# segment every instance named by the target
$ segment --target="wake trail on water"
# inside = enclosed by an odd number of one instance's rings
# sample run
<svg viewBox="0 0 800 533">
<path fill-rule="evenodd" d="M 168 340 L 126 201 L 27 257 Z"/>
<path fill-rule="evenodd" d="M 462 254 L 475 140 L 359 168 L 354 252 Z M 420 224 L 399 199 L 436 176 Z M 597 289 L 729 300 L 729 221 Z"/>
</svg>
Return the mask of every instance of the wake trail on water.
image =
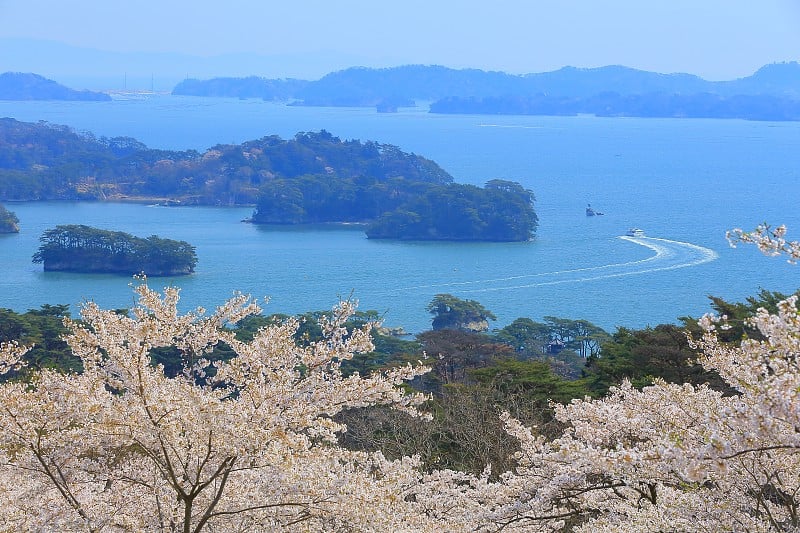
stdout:
<svg viewBox="0 0 800 533">
<path fill-rule="evenodd" d="M 412 286 L 396 289 L 398 291 L 438 288 L 457 288 L 459 293 L 473 293 L 531 288 L 572 283 L 579 283 L 693 267 L 716 260 L 719 256 L 716 251 L 692 243 L 652 237 L 642 237 L 620 236 L 619 238 L 650 249 L 655 252 L 653 256 L 639 260 L 588 267 L 539 273 L 517 275 L 477 280 Z M 507 282 L 518 282 L 522 280 L 529 280 L 534 282 L 508 285 Z M 539 281 L 533 281 L 536 278 L 546 278 Z M 500 283 L 500 286 L 486 286 Z"/>
<path fill-rule="evenodd" d="M 481 123 L 483 124 L 478 124 L 478 127 L 490 127 L 495 128 L 516 129 L 542 129 L 545 127 L 541 126 L 513 125 L 493 124 L 487 124 Z"/>
</svg>

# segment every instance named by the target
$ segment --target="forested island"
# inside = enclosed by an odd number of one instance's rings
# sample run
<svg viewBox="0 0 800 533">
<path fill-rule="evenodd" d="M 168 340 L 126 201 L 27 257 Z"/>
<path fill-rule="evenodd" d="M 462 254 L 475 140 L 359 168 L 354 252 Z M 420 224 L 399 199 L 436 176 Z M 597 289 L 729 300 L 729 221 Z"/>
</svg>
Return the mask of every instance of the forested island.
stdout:
<svg viewBox="0 0 800 533">
<path fill-rule="evenodd" d="M 81 101 L 110 101 L 111 97 L 106 93 L 84 90 L 79 91 L 69 88 L 54 81 L 32 73 L 7 72 L 0 74 L 0 100 L 58 100 Z"/>
<path fill-rule="evenodd" d="M 429 186 L 424 194 L 410 197 L 396 208 L 383 214 L 366 229 L 368 238 L 383 238 L 409 240 L 525 241 L 532 238 L 538 225 L 538 217 L 532 209 L 534 194 L 517 183 L 503 180 L 490 180 L 484 188 L 469 185 L 450 184 Z"/>
<path fill-rule="evenodd" d="M 104 230 L 82 225 L 60 225 L 44 232 L 40 239 L 41 245 L 33 257 L 33 263 L 43 263 L 44 271 L 60 271 L 90 273 L 112 273 L 130 276 L 143 273 L 149 276 L 165 276 L 186 275 L 193 272 L 197 262 L 197 258 L 194 247 L 187 242 L 161 238 L 155 235 L 145 238 L 136 237 L 124 232 Z"/>
<path fill-rule="evenodd" d="M 533 206 L 534 194 L 512 181 L 492 180 L 484 188 L 454 183 L 453 177 L 433 161 L 390 145 L 369 141 L 343 140 L 325 131 L 299 133 L 288 141 L 274 135 L 236 145 L 217 145 L 203 152 L 154 150 L 129 137 L 106 138 L 77 133 L 64 126 L 25 123 L 10 119 L 0 119 L 0 200 L 70 200 L 141 201 L 179 205 L 256 205 L 252 220 L 256 224 L 298 224 L 340 222 L 366 223 L 369 237 L 403 239 L 521 241 L 532 239 L 538 222 Z"/>
<path fill-rule="evenodd" d="M 19 232 L 19 225 L 18 227 L 19 220 L 15 213 L 8 210 L 2 205 L 0 205 L 0 233 L 15 233 Z"/>
</svg>

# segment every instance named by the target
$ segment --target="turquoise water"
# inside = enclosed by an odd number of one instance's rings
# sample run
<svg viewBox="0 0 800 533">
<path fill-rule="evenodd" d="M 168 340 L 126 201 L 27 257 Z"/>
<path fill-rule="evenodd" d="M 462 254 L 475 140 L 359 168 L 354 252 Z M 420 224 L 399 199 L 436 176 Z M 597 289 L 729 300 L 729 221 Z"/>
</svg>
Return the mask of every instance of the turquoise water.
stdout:
<svg viewBox="0 0 800 533">
<path fill-rule="evenodd" d="M 584 117 L 431 116 L 419 108 L 395 114 L 377 114 L 373 110 L 287 107 L 265 102 L 161 96 L 107 103 L 39 102 L 0 102 L 0 115 L 27 121 L 45 120 L 106 136 L 128 135 L 156 148 L 197 149 L 274 134 L 288 137 L 299 131 L 325 129 L 343 138 L 369 139 L 394 144 L 437 161 L 459 181 L 480 184 L 497 177 L 519 181 L 536 192 L 540 227 L 536 241 L 529 243 L 409 243 L 367 240 L 358 228 L 262 228 L 239 222 L 252 212 L 250 208 L 169 208 L 119 204 L 27 203 L 10 205 L 21 219 L 22 233 L 0 237 L 0 306 L 23 310 L 47 303 L 77 304 L 90 298 L 109 308 L 131 305 L 130 280 L 118 277 L 44 272 L 30 261 L 42 231 L 57 224 L 80 223 L 146 236 L 153 234 L 190 241 L 198 250 L 197 274 L 184 278 L 150 280 L 154 287 L 174 282 L 182 288 L 186 306 L 215 307 L 236 290 L 271 298 L 267 311 L 289 313 L 328 308 L 341 296 L 355 295 L 363 308 L 385 312 L 386 323 L 417 332 L 430 326 L 424 307 L 436 293 L 446 292 L 480 301 L 497 315 L 499 327 L 519 316 L 585 318 L 612 331 L 616 326 L 643 327 L 709 311 L 707 295 L 739 300 L 763 288 L 788 292 L 800 288 L 800 270 L 748 248 L 730 249 L 724 238 L 724 230 L 739 226 L 750 228 L 763 221 L 787 224 L 800 239 L 800 218 L 796 206 L 800 193 L 800 124 L 690 119 L 620 119 Z M 639 240 L 619 238 L 631 225 L 643 228 L 648 236 Z M 605 216 L 586 218 L 583 210 L 588 201 Z"/>
</svg>

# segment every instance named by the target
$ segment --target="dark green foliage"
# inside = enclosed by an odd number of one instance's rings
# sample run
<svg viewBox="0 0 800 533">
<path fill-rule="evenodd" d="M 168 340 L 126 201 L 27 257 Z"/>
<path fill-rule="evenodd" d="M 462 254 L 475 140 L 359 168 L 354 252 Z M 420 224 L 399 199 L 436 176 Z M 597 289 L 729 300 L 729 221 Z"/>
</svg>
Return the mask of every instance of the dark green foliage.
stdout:
<svg viewBox="0 0 800 533">
<path fill-rule="evenodd" d="M 384 213 L 366 230 L 369 238 L 390 238 L 410 240 L 451 240 L 526 241 L 532 239 L 539 221 L 533 209 L 533 194 L 517 183 L 503 180 L 492 180 L 482 189 L 472 185 L 452 184 L 441 186 L 430 186 L 420 194 L 410 197 L 395 209 Z"/>
<path fill-rule="evenodd" d="M 453 178 L 431 161 L 415 155 L 402 152 L 397 147 L 370 142 L 343 141 L 324 130 L 318 133 L 299 133 L 292 142 L 269 137 L 270 142 L 261 142 L 256 149 L 264 160 L 269 162 L 268 175 L 262 180 L 256 210 L 252 218 L 255 223 L 284 224 L 334 222 L 363 222 L 373 220 L 435 184 L 451 183 Z M 254 151 L 249 142 L 245 143 L 245 148 Z"/>
<path fill-rule="evenodd" d="M 434 316 L 431 327 L 435 330 L 444 329 L 455 329 L 467 331 L 485 331 L 488 327 L 488 320 L 496 320 L 496 316 L 477 301 L 461 299 L 449 294 L 436 294 L 427 307 L 427 311 Z"/>
<path fill-rule="evenodd" d="M 342 362 L 342 372 L 346 377 L 355 373 L 366 376 L 374 372 L 379 372 L 393 365 L 406 363 L 417 364 L 421 357 L 421 346 L 419 342 L 381 333 L 380 330 L 373 330 L 372 335 L 374 350 L 370 352 L 356 355 L 350 360 Z"/>
<path fill-rule="evenodd" d="M 507 345 L 493 341 L 489 336 L 475 332 L 452 329 L 441 329 L 423 332 L 416 337 L 428 358 L 425 362 L 433 368 L 430 374 L 418 378 L 412 385 L 430 392 L 441 392 L 444 386 L 457 383 L 471 383 L 470 372 L 477 368 L 482 368 L 490 365 L 500 358 L 513 357 L 513 350 Z"/>
<path fill-rule="evenodd" d="M 189 274 L 194 271 L 197 259 L 194 247 L 184 241 L 179 241 L 152 236 L 145 238 L 135 237 L 127 233 L 104 230 L 82 225 L 61 225 L 46 231 L 40 238 L 41 245 L 33 257 L 34 262 L 44 264 L 45 271 L 101 272 L 118 273 L 128 275 L 143 273 L 154 276 Z"/>
<path fill-rule="evenodd" d="M 495 332 L 494 338 L 511 346 L 516 352 L 517 359 L 530 359 L 547 362 L 556 374 L 572 380 L 581 376 L 588 357 L 598 356 L 603 344 L 611 338 L 603 329 L 585 320 L 572 320 L 548 316 L 543 323 L 535 322 L 528 318 L 518 318 L 507 326 Z"/>
<path fill-rule="evenodd" d="M 357 372 L 362 375 L 367 375 L 399 362 L 411 361 L 415 362 L 420 359 L 421 348 L 419 343 L 394 336 L 382 327 L 372 328 L 371 335 L 375 349 L 371 352 L 355 354 L 351 360 L 343 361 L 341 368 L 344 375 L 348 376 Z M 324 337 L 318 320 L 323 316 L 329 316 L 331 311 L 312 311 L 295 316 L 300 322 L 294 337 L 298 345 L 306 346 L 313 342 L 321 341 Z M 260 328 L 270 325 L 282 323 L 290 317 L 284 314 L 273 314 L 268 316 L 260 315 L 250 315 L 236 324 L 235 332 L 237 339 L 246 342 L 250 341 Z M 375 310 L 357 311 L 344 325 L 349 331 L 362 327 L 368 322 L 377 323 L 381 317 Z"/>
<path fill-rule="evenodd" d="M 63 323 L 63 318 L 69 316 L 67 305 L 43 305 L 39 310 L 30 310 L 22 314 L 6 309 L 0 308 L 0 342 L 18 341 L 23 345 L 34 346 L 22 357 L 26 365 L 18 371 L 12 372 L 0 378 L 26 380 L 34 371 L 45 368 L 52 368 L 64 372 L 80 371 L 82 368 L 80 360 L 73 354 L 62 338 L 68 332 Z"/>
<path fill-rule="evenodd" d="M 519 355 L 523 358 L 529 358 L 539 356 L 547 351 L 547 346 L 553 339 L 550 327 L 546 324 L 533 321 L 529 318 L 517 318 L 513 322 L 499 330 L 494 334 L 496 339 L 512 346 Z"/>
<path fill-rule="evenodd" d="M 572 320 L 549 316 L 545 316 L 544 320 L 551 333 L 551 339 L 560 343 L 566 349 L 572 350 L 585 359 L 600 354 L 602 344 L 611 338 L 609 334 L 599 327 L 585 320 Z"/>
<path fill-rule="evenodd" d="M 624 379 L 629 379 L 633 385 L 640 388 L 652 383 L 655 378 L 660 378 L 673 383 L 709 384 L 714 388 L 728 392 L 729 389 L 718 375 L 707 371 L 695 362 L 698 353 L 689 346 L 685 329 L 674 325 L 666 324 L 640 330 L 630 330 L 622 327 L 615 333 L 611 341 L 604 343 L 601 357 L 590 357 L 586 367 L 586 378 L 594 395 L 603 396 L 611 385 L 617 385 Z"/>
<path fill-rule="evenodd" d="M 549 407 L 549 401 L 561 403 L 567 403 L 573 399 L 583 397 L 589 394 L 585 380 L 568 380 L 555 374 L 551 368 L 546 362 L 538 361 L 523 361 L 506 357 L 495 360 L 492 365 L 472 370 L 471 375 L 477 383 L 492 391 L 495 396 L 503 398 L 508 402 L 524 400 L 525 405 L 533 406 L 541 412 Z"/>
<path fill-rule="evenodd" d="M 744 302 L 728 302 L 719 297 L 709 296 L 715 315 L 727 317 L 727 321 L 730 328 L 718 331 L 718 336 L 722 341 L 730 343 L 740 342 L 744 337 L 760 340 L 764 338 L 758 331 L 747 323 L 748 319 L 754 317 L 758 308 L 763 308 L 772 313 L 777 313 L 777 304 L 781 301 L 786 299 L 787 295 L 778 292 L 774 292 L 761 289 L 758 295 L 747 297 Z M 696 319 L 691 317 L 683 317 L 682 320 L 687 331 L 697 338 L 701 333 Z"/>
<path fill-rule="evenodd" d="M 169 166 L 165 161 L 190 161 L 197 158 L 196 152 L 172 152 L 149 150 L 136 140 L 126 137 L 96 139 L 92 134 L 79 134 L 67 127 L 42 122 L 26 123 L 3 117 L 0 121 L 0 199 L 19 200 L 89 200 L 119 198 L 129 195 L 152 194 L 175 181 L 167 179 Z"/>
<path fill-rule="evenodd" d="M 666 324 L 640 330 L 621 328 L 615 333 L 611 341 L 602 344 L 602 357 L 590 357 L 586 369 L 586 376 L 593 394 L 604 395 L 610 386 L 619 384 L 626 377 L 638 388 L 652 383 L 653 379 L 660 378 L 669 382 L 699 384 L 708 383 L 711 387 L 729 394 L 735 393 L 716 373 L 706 371 L 696 360 L 699 354 L 689 346 L 687 335 L 698 339 L 702 334 L 695 318 L 683 317 L 684 327 Z M 737 344 L 746 338 L 763 339 L 762 335 L 747 324 L 747 320 L 753 317 L 759 308 L 764 308 L 773 313 L 777 311 L 777 303 L 786 298 L 785 294 L 761 290 L 757 296 L 749 297 L 743 302 L 730 302 L 718 297 L 710 297 L 714 313 L 721 316 L 726 315 L 730 329 L 718 329 L 718 336 L 724 343 Z"/>
<path fill-rule="evenodd" d="M 433 162 L 416 155 L 403 152 L 396 147 L 371 142 L 343 141 L 327 132 L 301 133 L 289 140 L 270 136 L 236 145 L 217 145 L 200 154 L 192 150 L 183 152 L 150 149 L 130 137 L 96 138 L 90 134 L 79 134 L 66 127 L 43 123 L 33 124 L 0 118 L 0 200 L 86 199 L 91 200 L 123 199 L 139 197 L 180 200 L 180 204 L 229 205 L 252 205 L 257 203 L 263 186 L 268 193 L 270 181 L 305 177 L 311 187 L 339 187 L 339 181 L 365 187 L 399 178 L 415 182 L 449 183 L 453 178 Z M 337 190 L 334 200 L 363 203 L 351 192 Z M 254 217 L 270 220 L 268 211 Z"/>
<path fill-rule="evenodd" d="M 584 382 L 567 380 L 554 374 L 548 364 L 540 361 L 520 361 L 513 358 L 513 351 L 508 345 L 495 343 L 488 335 L 454 330 L 426 331 L 417 337 L 429 358 L 424 362 L 434 367 L 432 372 L 415 380 L 411 386 L 434 394 L 427 407 L 434 420 L 426 423 L 383 408 L 358 409 L 345 413 L 339 418 L 348 425 L 348 431 L 342 436 L 344 444 L 356 449 L 380 450 L 390 458 L 420 453 L 426 468 L 451 468 L 479 474 L 489 464 L 495 476 L 513 466 L 511 456 L 518 448 L 518 442 L 507 434 L 498 415 L 505 410 L 526 424 L 538 426 L 544 434 L 557 434 L 558 423 L 554 421 L 550 401 L 566 402 L 589 394 Z"/>
<path fill-rule="evenodd" d="M 0 233 L 15 233 L 19 231 L 19 227 L 18 226 L 19 220 L 16 214 L 6 209 L 4 206 L 0 205 Z"/>
</svg>

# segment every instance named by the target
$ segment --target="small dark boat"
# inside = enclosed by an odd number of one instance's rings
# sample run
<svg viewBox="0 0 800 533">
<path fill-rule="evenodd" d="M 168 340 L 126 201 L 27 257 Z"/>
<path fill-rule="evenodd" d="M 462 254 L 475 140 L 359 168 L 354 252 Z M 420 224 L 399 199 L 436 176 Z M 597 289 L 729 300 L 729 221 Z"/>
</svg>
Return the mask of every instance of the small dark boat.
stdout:
<svg viewBox="0 0 800 533">
<path fill-rule="evenodd" d="M 591 204 L 588 204 L 586 210 L 586 216 L 599 216 L 604 214 L 604 213 L 596 211 L 591 207 Z"/>
</svg>

